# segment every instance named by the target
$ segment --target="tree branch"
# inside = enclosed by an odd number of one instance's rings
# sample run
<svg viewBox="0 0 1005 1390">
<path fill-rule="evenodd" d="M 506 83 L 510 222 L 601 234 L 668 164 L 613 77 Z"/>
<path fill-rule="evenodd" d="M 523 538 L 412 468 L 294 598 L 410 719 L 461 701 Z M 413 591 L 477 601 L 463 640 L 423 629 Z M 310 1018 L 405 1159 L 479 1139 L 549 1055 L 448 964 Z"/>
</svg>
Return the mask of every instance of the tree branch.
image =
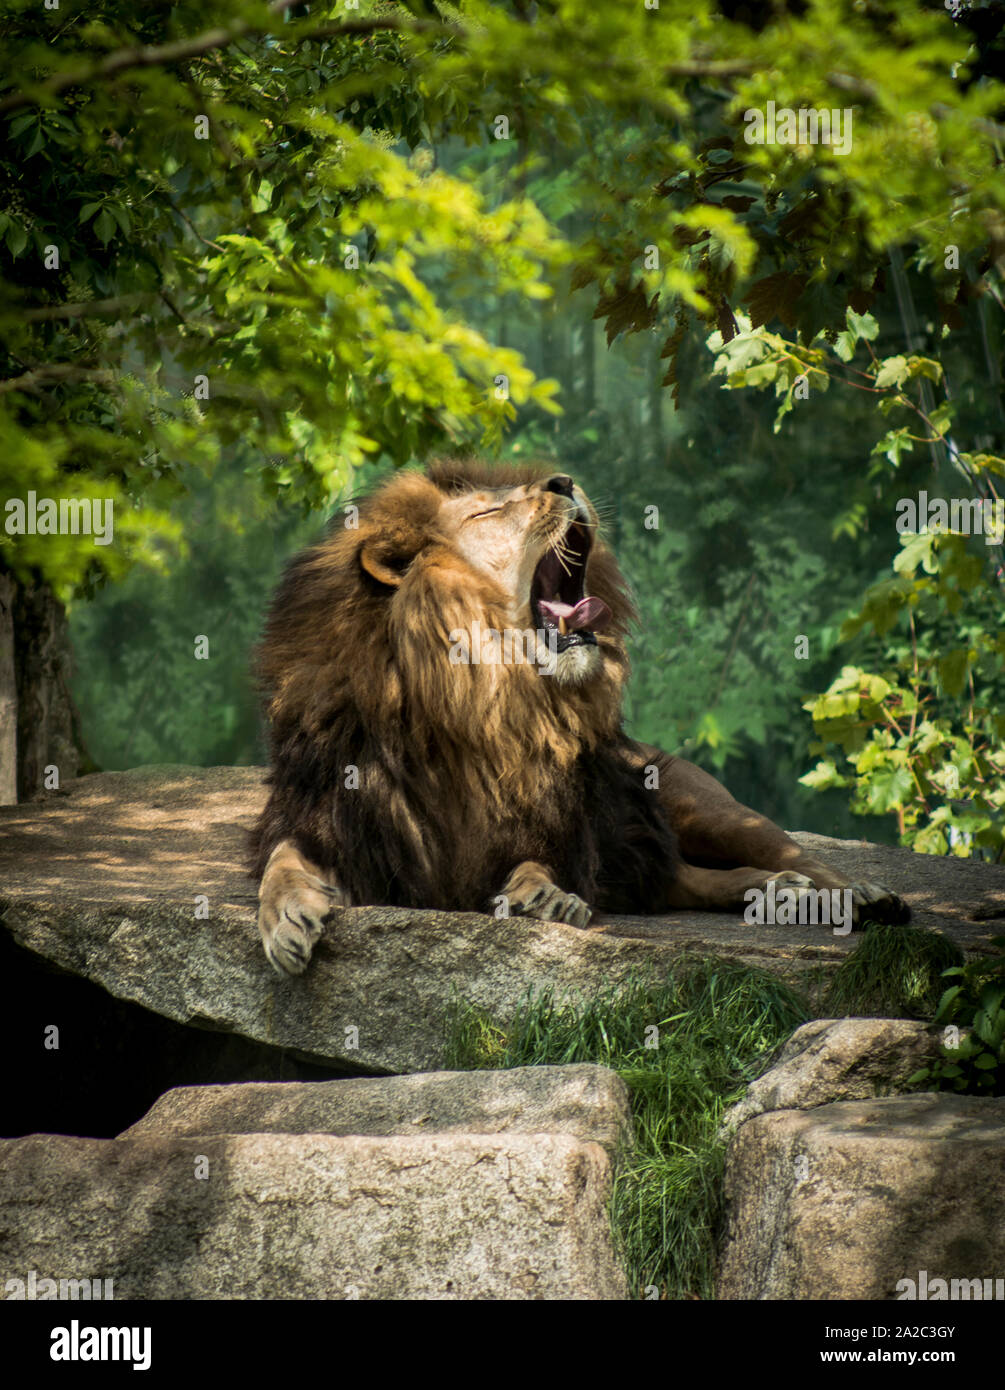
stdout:
<svg viewBox="0 0 1005 1390">
<path fill-rule="evenodd" d="M 239 20 L 228 26 L 222 26 L 192 37 L 160 45 L 147 45 L 115 51 L 96 63 L 54 74 L 31 92 L 21 91 L 12 93 L 0 101 L 0 114 L 34 104 L 69 87 L 80 86 L 133 69 L 174 64 L 226 47 L 247 36 L 260 36 L 273 32 L 268 26 Z M 329 23 L 303 29 L 298 27 L 293 37 L 298 41 L 347 36 L 363 36 L 382 31 L 410 33 L 432 32 L 457 36 L 465 32 L 456 26 L 434 21 L 379 16 L 371 18 Z M 283 0 L 269 7 L 278 12 L 287 10 L 296 0 Z"/>
<path fill-rule="evenodd" d="M 27 321 L 42 321 L 69 318 L 96 316 L 116 313 L 121 309 L 129 308 L 153 296 L 148 293 L 135 293 L 113 298 L 56 304 L 21 311 L 20 317 Z"/>
<path fill-rule="evenodd" d="M 105 369 L 85 368 L 66 363 L 42 365 L 18 377 L 0 380 L 0 394 L 17 390 L 35 392 L 50 384 L 61 382 L 91 382 L 108 385 L 114 381 L 114 373 Z"/>
<path fill-rule="evenodd" d="M 661 69 L 667 78 L 707 78 L 711 79 L 750 75 L 756 71 L 756 66 L 747 60 L 695 60 L 671 64 Z"/>
</svg>

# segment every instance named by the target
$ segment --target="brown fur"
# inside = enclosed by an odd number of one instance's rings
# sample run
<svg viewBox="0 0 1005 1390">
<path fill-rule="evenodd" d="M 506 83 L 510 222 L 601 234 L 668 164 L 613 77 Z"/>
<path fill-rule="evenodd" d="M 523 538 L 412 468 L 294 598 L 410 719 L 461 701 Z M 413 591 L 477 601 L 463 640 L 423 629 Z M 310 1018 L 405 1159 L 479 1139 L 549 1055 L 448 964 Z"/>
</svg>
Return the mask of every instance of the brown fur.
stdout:
<svg viewBox="0 0 1005 1390">
<path fill-rule="evenodd" d="M 676 863 L 675 841 L 665 814 L 624 755 L 620 708 L 629 665 L 623 641 L 635 612 L 614 558 L 600 539 L 593 546 L 587 568 L 587 590 L 609 605 L 613 621 L 597 635 L 603 673 L 582 687 L 562 687 L 530 665 L 450 665 L 448 633 L 478 620 L 486 627 L 505 630 L 511 596 L 461 557 L 441 519 L 444 499 L 481 487 L 512 487 L 548 476 L 541 466 L 503 469 L 468 460 L 397 475 L 361 503 L 358 530 L 336 523 L 325 541 L 293 560 L 273 602 L 258 664 L 271 725 L 272 792 L 253 839 L 254 872 L 260 877 L 274 848 L 287 838 L 354 902 L 485 910 L 521 860 L 545 863 L 563 889 L 611 910 L 655 911 L 665 904 Z M 358 768 L 359 787 L 345 787 L 349 768 Z"/>
</svg>

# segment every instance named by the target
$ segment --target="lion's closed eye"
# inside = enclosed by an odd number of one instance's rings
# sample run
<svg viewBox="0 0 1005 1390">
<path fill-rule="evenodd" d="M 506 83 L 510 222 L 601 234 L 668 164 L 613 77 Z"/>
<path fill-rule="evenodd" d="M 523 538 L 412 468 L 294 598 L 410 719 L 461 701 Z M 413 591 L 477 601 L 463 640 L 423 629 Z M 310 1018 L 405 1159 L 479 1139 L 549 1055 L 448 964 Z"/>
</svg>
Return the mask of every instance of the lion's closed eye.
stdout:
<svg viewBox="0 0 1005 1390">
<path fill-rule="evenodd" d="M 502 510 L 502 506 L 496 506 L 468 516 L 463 520 L 468 521 L 478 519 L 497 513 Z"/>
</svg>

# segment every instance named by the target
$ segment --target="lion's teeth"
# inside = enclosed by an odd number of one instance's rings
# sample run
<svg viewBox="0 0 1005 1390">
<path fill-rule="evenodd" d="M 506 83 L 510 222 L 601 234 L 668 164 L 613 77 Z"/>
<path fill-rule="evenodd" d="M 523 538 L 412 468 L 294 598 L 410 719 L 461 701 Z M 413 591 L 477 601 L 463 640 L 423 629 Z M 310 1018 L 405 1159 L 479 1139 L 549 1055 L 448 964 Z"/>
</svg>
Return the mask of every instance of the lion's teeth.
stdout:
<svg viewBox="0 0 1005 1390">
<path fill-rule="evenodd" d="M 560 616 L 558 620 L 559 630 L 560 634 L 565 634 L 567 631 L 567 626 L 565 618 Z"/>
</svg>

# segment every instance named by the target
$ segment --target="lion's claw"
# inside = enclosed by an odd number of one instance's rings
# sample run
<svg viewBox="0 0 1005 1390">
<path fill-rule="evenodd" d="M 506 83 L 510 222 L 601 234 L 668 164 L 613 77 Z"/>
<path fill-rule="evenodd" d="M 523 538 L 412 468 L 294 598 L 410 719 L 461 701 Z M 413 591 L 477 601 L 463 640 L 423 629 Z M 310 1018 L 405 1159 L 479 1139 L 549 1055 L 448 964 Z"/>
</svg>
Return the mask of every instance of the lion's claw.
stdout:
<svg viewBox="0 0 1005 1390">
<path fill-rule="evenodd" d="M 342 896 L 337 889 L 329 888 L 311 875 L 293 870 L 286 870 L 262 887 L 266 890 L 260 900 L 258 923 L 266 955 L 273 967 L 281 974 L 300 975 L 306 970 L 314 947 L 320 937 L 327 918 Z"/>
<path fill-rule="evenodd" d="M 575 894 L 565 892 L 556 885 L 543 882 L 524 902 L 510 902 L 511 911 L 519 915 L 524 915 L 547 921 L 559 921 L 581 928 L 586 928 L 593 914 L 591 908 Z"/>
</svg>

